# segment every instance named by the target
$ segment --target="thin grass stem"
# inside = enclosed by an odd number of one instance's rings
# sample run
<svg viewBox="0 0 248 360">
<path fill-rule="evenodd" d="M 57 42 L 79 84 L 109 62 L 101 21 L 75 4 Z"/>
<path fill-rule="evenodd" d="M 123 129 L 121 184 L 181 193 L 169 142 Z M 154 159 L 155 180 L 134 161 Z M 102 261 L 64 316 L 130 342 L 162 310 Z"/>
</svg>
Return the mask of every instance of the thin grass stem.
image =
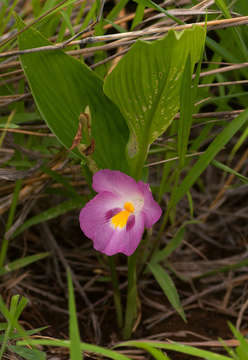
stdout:
<svg viewBox="0 0 248 360">
<path fill-rule="evenodd" d="M 9 230 L 13 222 L 15 212 L 18 200 L 18 198 L 22 183 L 22 179 L 21 181 L 20 179 L 16 181 L 16 183 L 14 191 L 11 205 L 10 209 L 6 226 L 5 233 Z M 5 260 L 8 248 L 9 240 L 6 236 L 4 236 L 0 252 L 0 268 L 3 267 Z"/>
</svg>

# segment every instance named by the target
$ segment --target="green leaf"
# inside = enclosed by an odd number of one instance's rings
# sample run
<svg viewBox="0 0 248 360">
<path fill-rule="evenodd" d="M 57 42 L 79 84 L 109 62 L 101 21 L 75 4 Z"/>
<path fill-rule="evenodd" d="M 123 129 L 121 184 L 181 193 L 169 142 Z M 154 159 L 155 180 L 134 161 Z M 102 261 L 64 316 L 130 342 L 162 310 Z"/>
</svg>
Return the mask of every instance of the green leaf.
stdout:
<svg viewBox="0 0 248 360">
<path fill-rule="evenodd" d="M 99 346 L 81 342 L 80 345 L 82 351 L 86 351 L 91 353 L 98 354 L 105 357 L 116 360 L 130 360 L 132 359 L 116 351 L 110 350 Z M 57 339 L 53 340 L 47 339 L 41 339 L 39 340 L 30 340 L 29 339 L 28 344 L 33 345 L 39 345 L 50 346 L 61 347 L 70 348 L 70 341 L 63 340 Z M 25 341 L 18 341 L 17 345 L 25 345 L 28 343 Z"/>
<path fill-rule="evenodd" d="M 248 51 L 246 44 L 242 37 L 242 34 L 239 28 L 238 28 L 232 27 L 234 28 L 230 28 L 231 32 L 232 35 L 236 42 L 236 45 L 238 45 L 240 52 L 243 53 L 244 60 L 245 59 L 247 59 Z M 232 16 L 224 0 L 215 0 L 215 3 L 219 9 L 223 12 L 224 16 L 228 19 L 232 18 Z"/>
<path fill-rule="evenodd" d="M 11 299 L 9 309 L 8 309 L 0 294 L 0 314 L 2 314 L 6 319 L 8 323 L 8 325 L 4 334 L 0 350 L 0 358 L 1 360 L 4 353 L 9 340 L 13 330 L 16 329 L 17 331 L 20 335 L 22 337 L 28 342 L 28 338 L 26 333 L 24 329 L 19 325 L 18 320 L 18 319 L 22 312 L 25 306 L 27 305 L 28 301 L 27 299 L 18 295 L 13 295 Z"/>
<path fill-rule="evenodd" d="M 0 268 L 0 276 L 10 272 L 24 267 L 29 265 L 34 262 L 38 261 L 50 255 L 50 253 L 46 252 L 44 253 L 42 253 L 29 256 L 22 258 L 19 259 L 7 264 L 2 268 Z"/>
<path fill-rule="evenodd" d="M 145 6 L 142 4 L 138 4 L 137 8 L 136 6 L 135 16 L 132 23 L 131 28 L 130 30 L 133 31 L 137 25 L 138 25 L 142 22 L 144 15 Z"/>
<path fill-rule="evenodd" d="M 170 18 L 174 21 L 179 24 L 184 24 L 184 22 L 174 16 L 153 1 L 149 0 L 133 0 L 139 4 L 143 4 L 141 5 L 145 6 L 149 8 L 152 8 L 160 12 L 165 14 L 166 16 Z"/>
<path fill-rule="evenodd" d="M 181 80 L 187 58 L 190 56 L 191 60 L 191 74 L 195 64 L 200 58 L 205 37 L 205 29 L 195 26 L 191 29 L 188 29 L 181 32 L 170 31 L 163 39 L 155 41 L 151 43 L 141 40 L 136 42 L 125 56 L 121 60 L 105 81 L 104 90 L 111 100 L 115 102 L 119 107 L 127 122 L 131 133 L 128 146 L 128 155 L 134 173 L 141 174 L 142 168 L 148 152 L 150 144 L 166 130 L 171 123 L 179 108 L 179 99 Z"/>
<path fill-rule="evenodd" d="M 135 342 L 135 346 L 138 348 L 144 349 L 145 350 L 151 354 L 154 358 L 154 359 L 159 360 L 170 360 L 168 356 L 163 353 L 160 349 L 156 349 L 155 347 L 150 345 L 149 343 L 143 342 L 137 342 L 139 341 Z"/>
<path fill-rule="evenodd" d="M 206 272 L 201 275 L 196 276 L 197 279 L 204 278 L 204 277 L 208 277 L 221 273 L 230 272 L 228 271 L 237 269 L 242 268 L 248 265 L 248 259 L 244 259 L 236 263 L 217 268 L 217 269 L 209 271 Z"/>
<path fill-rule="evenodd" d="M 179 169 L 183 169 L 185 164 L 186 156 L 188 145 L 189 138 L 192 121 L 192 96 L 191 85 L 192 81 L 191 66 L 191 61 L 190 56 L 188 56 L 182 77 L 182 81 L 180 91 L 180 116 L 178 122 L 178 139 L 177 143 L 178 147 L 179 165 Z"/>
<path fill-rule="evenodd" d="M 126 6 L 129 0 L 119 0 L 110 12 L 108 13 L 107 18 L 109 20 L 113 20 L 111 21 L 115 20 L 118 15 L 119 13 L 120 15 L 121 10 Z"/>
<path fill-rule="evenodd" d="M 226 172 L 236 176 L 242 181 L 247 184 L 248 184 L 248 178 L 239 173 L 226 165 L 219 162 L 215 160 L 214 159 L 211 163 L 211 164 L 220 169 Z"/>
<path fill-rule="evenodd" d="M 67 271 L 67 280 L 68 284 L 69 300 L 69 306 L 70 320 L 69 324 L 70 342 L 70 360 L 79 360 L 83 359 L 82 351 L 80 347 L 80 335 L 78 326 L 76 309 L 75 302 L 73 286 L 71 275 L 71 274 L 68 268 Z"/>
<path fill-rule="evenodd" d="M 223 355 L 218 354 L 205 350 L 200 349 L 190 346 L 174 343 L 170 343 L 154 341 L 145 341 L 147 342 L 141 341 L 128 341 L 126 342 L 120 343 L 116 346 L 115 347 L 131 346 L 135 346 L 140 347 L 140 344 L 144 344 L 152 346 L 155 348 L 161 348 L 167 350 L 169 350 L 191 355 L 207 360 L 232 360 L 231 358 Z"/>
<path fill-rule="evenodd" d="M 55 171 L 54 171 L 47 167 L 43 166 L 42 169 L 42 171 L 52 177 L 57 183 L 61 183 L 64 187 L 63 191 L 67 193 L 70 197 L 80 199 L 78 200 L 84 201 L 82 197 L 75 189 L 65 177 Z"/>
<path fill-rule="evenodd" d="M 178 188 L 176 195 L 174 199 L 174 203 L 171 205 L 175 204 L 183 198 L 183 197 L 205 169 L 206 169 L 209 164 L 214 158 L 219 151 L 224 148 L 224 147 L 228 142 L 243 125 L 247 122 L 248 118 L 248 108 L 238 116 L 238 117 L 232 120 L 224 129 L 214 140 L 209 146 L 207 150 L 200 157 L 191 169 Z"/>
<path fill-rule="evenodd" d="M 7 323 L 0 323 L 0 331 L 8 329 L 7 328 Z"/>
<path fill-rule="evenodd" d="M 18 235 L 29 227 L 37 224 L 57 217 L 72 210 L 77 209 L 84 206 L 85 202 L 80 199 L 76 198 L 75 199 L 66 201 L 56 206 L 52 207 L 45 211 L 29 219 L 22 224 L 16 231 L 13 235 L 12 237 L 14 237 Z"/>
<path fill-rule="evenodd" d="M 198 223 L 198 221 L 194 220 L 190 221 L 186 221 L 177 231 L 175 235 L 164 248 L 164 249 L 156 251 L 153 256 L 150 263 L 155 264 L 164 260 L 170 256 L 180 245 L 183 240 L 185 232 L 185 227 L 188 225 Z"/>
<path fill-rule="evenodd" d="M 93 157 L 99 167 L 104 168 L 116 169 L 127 171 L 127 165 L 125 156 L 123 156 L 128 138 L 128 129 L 123 118 L 118 109 L 104 94 L 102 89 L 103 81 L 83 63 L 59 50 L 54 51 L 43 51 L 21 55 L 20 57 L 22 66 L 36 104 L 42 116 L 50 128 L 65 147 L 70 148 L 77 132 L 79 123 L 79 115 L 85 111 L 86 106 L 89 106 L 91 114 L 91 135 L 95 142 L 95 148 Z M 18 37 L 19 46 L 20 50 L 34 48 L 51 45 L 49 41 L 43 37 L 40 33 L 30 27 Z M 18 25 L 19 29 L 24 28 L 25 24 L 18 18 Z M 73 149 L 73 153 L 82 158 L 84 158 L 77 149 Z"/>
<path fill-rule="evenodd" d="M 46 354 L 43 352 L 39 350 L 35 349 L 30 349 L 25 347 L 19 346 L 15 346 L 11 345 L 7 347 L 13 352 L 17 354 L 27 360 L 45 360 L 46 358 Z"/>
<path fill-rule="evenodd" d="M 21 189 L 22 183 L 22 179 L 21 181 L 20 179 L 16 181 L 15 186 L 12 197 L 12 200 L 10 208 L 6 225 L 5 230 L 6 233 L 10 228 L 13 222 L 16 209 L 18 203 L 18 199 L 19 193 Z M 5 260 L 8 248 L 9 243 L 8 238 L 4 236 L 0 250 L 0 269 L 1 269 L 5 262 Z"/>
<path fill-rule="evenodd" d="M 245 360 L 247 359 L 248 347 L 248 342 L 240 332 L 229 322 L 228 324 L 233 334 L 236 338 L 238 341 L 239 339 L 240 345 L 236 348 L 237 358 L 240 360 Z"/>
<path fill-rule="evenodd" d="M 158 264 L 149 263 L 148 266 L 152 273 L 162 289 L 164 293 L 167 297 L 171 304 L 179 314 L 186 323 L 186 318 L 184 312 L 184 311 L 180 303 L 180 300 L 175 286 L 171 278 L 167 272 Z"/>
<path fill-rule="evenodd" d="M 47 329 L 48 326 L 46 326 L 32 330 L 25 330 L 25 334 L 28 336 L 30 336 L 38 333 L 39 332 L 44 331 L 42 330 Z M 17 332 L 15 328 L 9 336 L 9 339 L 14 340 L 21 338 L 22 338 L 22 335 Z M 2 328 L 0 322 L 0 330 L 6 330 L 8 324 L 6 323 L 2 325 Z M 3 340 L 3 335 L 0 335 L 0 344 Z"/>
</svg>

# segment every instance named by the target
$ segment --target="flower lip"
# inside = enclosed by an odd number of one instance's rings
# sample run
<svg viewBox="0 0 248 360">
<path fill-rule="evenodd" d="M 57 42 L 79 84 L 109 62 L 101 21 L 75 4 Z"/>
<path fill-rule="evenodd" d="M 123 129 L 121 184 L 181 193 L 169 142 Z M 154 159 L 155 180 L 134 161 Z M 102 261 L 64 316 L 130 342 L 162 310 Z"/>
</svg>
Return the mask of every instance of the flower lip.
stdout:
<svg viewBox="0 0 248 360">
<path fill-rule="evenodd" d="M 123 205 L 124 210 L 122 210 L 117 213 L 112 217 L 110 221 L 112 226 L 114 226 L 115 229 L 120 228 L 120 229 L 124 228 L 127 224 L 129 219 L 129 217 L 135 210 L 134 206 L 133 206 L 132 202 L 125 202 L 124 207 Z"/>
<path fill-rule="evenodd" d="M 105 169 L 97 172 L 93 177 L 93 188 L 98 194 L 84 206 L 80 213 L 80 226 L 85 235 L 93 241 L 95 249 L 109 256 L 119 253 L 122 253 L 128 256 L 132 255 L 140 243 L 145 227 L 150 228 L 160 218 L 162 211 L 160 207 L 154 200 L 148 184 L 146 184 L 141 181 L 137 182 L 129 176 L 119 171 Z"/>
<path fill-rule="evenodd" d="M 126 202 L 124 205 L 124 209 L 129 212 L 132 213 L 133 213 L 135 209 L 132 203 L 130 202 Z"/>
<path fill-rule="evenodd" d="M 126 226 L 130 213 L 130 212 L 126 210 L 123 210 L 121 211 L 111 218 L 110 222 L 111 224 L 114 228 L 115 229 L 119 228 L 120 229 L 124 228 Z"/>
</svg>

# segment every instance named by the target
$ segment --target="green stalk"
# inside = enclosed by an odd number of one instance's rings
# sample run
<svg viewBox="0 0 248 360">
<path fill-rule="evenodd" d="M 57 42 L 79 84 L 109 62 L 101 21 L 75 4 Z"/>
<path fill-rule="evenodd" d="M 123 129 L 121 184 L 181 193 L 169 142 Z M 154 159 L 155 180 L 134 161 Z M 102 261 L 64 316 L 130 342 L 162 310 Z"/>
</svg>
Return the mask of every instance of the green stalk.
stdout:
<svg viewBox="0 0 248 360">
<path fill-rule="evenodd" d="M 7 132 L 7 130 L 16 112 L 16 110 L 13 110 L 10 115 L 9 115 L 6 123 L 4 129 L 0 138 L 0 148 L 1 148 L 3 141 Z"/>
<path fill-rule="evenodd" d="M 128 286 L 126 307 L 125 318 L 123 333 L 123 337 L 125 340 L 131 337 L 132 330 L 137 314 L 138 295 L 137 288 L 137 254 L 140 248 L 139 246 L 134 253 L 128 258 Z M 142 173 L 149 149 L 149 142 L 148 137 L 147 139 L 143 139 L 143 141 L 139 150 L 135 157 L 130 163 L 131 176 L 137 181 L 142 178 Z"/>
<path fill-rule="evenodd" d="M 10 209 L 6 226 L 5 231 L 5 233 L 9 230 L 13 222 L 15 211 L 17 204 L 18 200 L 18 196 L 21 188 L 22 182 L 22 180 L 17 180 L 16 183 L 12 199 L 12 201 Z M 4 236 L 0 252 L 0 268 L 3 267 L 5 260 L 5 259 L 7 252 L 9 241 L 9 239 L 5 237 Z"/>
<path fill-rule="evenodd" d="M 137 181 L 141 179 L 142 177 L 142 173 L 144 166 L 145 162 L 147 158 L 149 147 L 149 145 L 146 145 L 146 142 L 145 139 L 141 145 L 141 147 L 138 152 L 135 156 L 134 158 L 130 159 L 130 168 L 131 176 Z"/>
<path fill-rule="evenodd" d="M 128 259 L 128 286 L 126 307 L 124 328 L 123 331 L 123 337 L 125 340 L 131 337 L 132 330 L 137 313 L 137 300 L 138 302 L 137 295 L 138 297 L 137 288 L 137 276 L 136 263 L 138 248 Z M 144 141 L 141 148 L 136 156 L 136 160 L 135 158 L 130 165 L 131 170 L 131 174 L 136 181 L 142 178 L 142 171 L 147 157 L 148 151 L 149 146 L 147 146 L 145 141 Z"/>
<path fill-rule="evenodd" d="M 115 306 L 117 317 L 117 323 L 119 328 L 121 329 L 123 325 L 123 311 L 122 307 L 121 298 L 119 287 L 118 275 L 117 274 L 115 260 L 113 256 L 109 257 L 108 257 L 111 275 L 112 283 L 113 287 L 114 299 Z"/>
<path fill-rule="evenodd" d="M 125 316 L 125 322 L 123 332 L 123 336 L 124 340 L 130 339 L 134 322 L 134 321 L 137 315 L 137 296 L 136 275 L 136 266 L 137 250 L 136 250 L 133 255 L 131 255 L 128 259 L 128 287 L 127 300 Z"/>
</svg>

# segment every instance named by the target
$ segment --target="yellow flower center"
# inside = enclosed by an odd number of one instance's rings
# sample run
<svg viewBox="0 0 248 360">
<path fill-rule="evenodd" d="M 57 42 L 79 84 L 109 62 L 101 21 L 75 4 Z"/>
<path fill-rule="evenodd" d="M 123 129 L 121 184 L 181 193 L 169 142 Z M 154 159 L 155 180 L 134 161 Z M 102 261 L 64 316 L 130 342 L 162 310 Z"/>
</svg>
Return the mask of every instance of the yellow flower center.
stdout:
<svg viewBox="0 0 248 360">
<path fill-rule="evenodd" d="M 126 202 L 124 205 L 124 209 L 126 210 L 122 210 L 111 218 L 111 221 L 115 228 L 123 228 L 127 223 L 129 217 L 131 213 L 133 213 L 135 209 L 134 208 L 133 204 L 130 202 Z"/>
<path fill-rule="evenodd" d="M 126 202 L 124 205 L 124 209 L 130 213 L 133 213 L 135 209 L 134 208 L 133 204 L 130 202 Z"/>
</svg>

